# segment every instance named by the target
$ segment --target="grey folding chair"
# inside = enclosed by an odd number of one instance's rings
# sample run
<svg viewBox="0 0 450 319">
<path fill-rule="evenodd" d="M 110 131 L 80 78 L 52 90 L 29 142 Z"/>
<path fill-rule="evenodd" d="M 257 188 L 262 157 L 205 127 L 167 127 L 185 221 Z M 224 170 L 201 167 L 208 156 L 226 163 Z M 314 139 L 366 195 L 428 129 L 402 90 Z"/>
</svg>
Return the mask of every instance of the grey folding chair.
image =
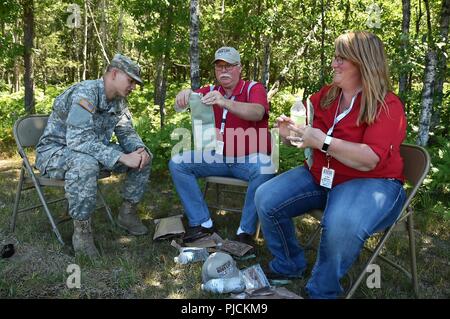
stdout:
<svg viewBox="0 0 450 319">
<path fill-rule="evenodd" d="M 246 189 L 248 186 L 248 182 L 237 178 L 229 177 L 214 176 L 205 177 L 205 182 L 204 195 L 205 199 L 210 184 L 215 184 L 215 203 L 208 204 L 209 207 L 215 209 L 224 210 L 232 212 L 242 213 L 242 208 L 234 208 L 225 204 L 221 197 L 221 193 L 223 197 L 223 195 L 227 193 L 234 194 L 244 197 L 246 193 Z M 271 133 L 271 161 L 276 166 L 275 173 L 278 169 L 279 141 L 278 132 L 272 128 Z M 255 239 L 259 238 L 260 232 L 260 224 L 258 220 L 257 229 L 255 235 Z M 225 188 L 226 185 L 234 187 L 236 190 Z M 240 190 L 236 189 L 240 188 Z"/>
<path fill-rule="evenodd" d="M 16 224 L 18 213 L 27 211 L 41 207 L 43 207 L 52 228 L 59 242 L 64 245 L 64 242 L 57 226 L 61 223 L 71 219 L 66 218 L 56 221 L 51 213 L 48 205 L 65 200 L 64 197 L 55 199 L 48 201 L 44 193 L 44 187 L 55 187 L 64 188 L 64 180 L 54 179 L 43 177 L 35 170 L 34 166 L 28 158 L 27 153 L 34 151 L 45 128 L 48 120 L 48 115 L 30 115 L 19 118 L 15 123 L 13 130 L 14 137 L 18 148 L 18 152 L 22 158 L 22 162 L 19 180 L 16 193 L 13 212 L 10 227 L 11 232 L 14 232 Z M 19 205 L 22 192 L 35 188 L 41 204 L 19 209 Z M 114 226 L 114 221 L 110 209 L 105 200 L 98 186 L 98 195 L 102 205 L 98 208 L 104 207 L 109 220 Z M 101 172 L 100 179 L 105 178 L 110 176 L 110 172 Z"/>
<path fill-rule="evenodd" d="M 413 199 L 422 183 L 428 173 L 430 166 L 430 157 L 427 151 L 420 146 L 408 144 L 402 144 L 400 148 L 401 155 L 404 161 L 404 175 L 407 181 L 404 188 L 407 192 L 407 198 L 401 212 L 400 216 L 394 224 L 382 232 L 375 249 L 371 249 L 365 246 L 363 247 L 371 253 L 371 254 L 364 267 L 358 276 L 356 280 L 351 286 L 344 298 L 351 298 L 363 279 L 367 272 L 368 267 L 372 264 L 377 257 L 399 270 L 410 279 L 414 290 L 415 296 L 419 297 L 417 270 L 415 247 L 415 240 L 413 228 L 413 208 L 411 204 Z M 397 262 L 387 257 L 380 254 L 381 251 L 392 232 L 397 230 L 402 231 L 407 231 L 409 242 L 410 264 L 410 272 Z M 311 248 L 314 241 L 321 231 L 321 226 L 319 225 L 304 245 L 305 249 Z M 316 219 L 321 221 L 323 213 L 321 210 L 314 210 L 307 213 Z"/>
</svg>

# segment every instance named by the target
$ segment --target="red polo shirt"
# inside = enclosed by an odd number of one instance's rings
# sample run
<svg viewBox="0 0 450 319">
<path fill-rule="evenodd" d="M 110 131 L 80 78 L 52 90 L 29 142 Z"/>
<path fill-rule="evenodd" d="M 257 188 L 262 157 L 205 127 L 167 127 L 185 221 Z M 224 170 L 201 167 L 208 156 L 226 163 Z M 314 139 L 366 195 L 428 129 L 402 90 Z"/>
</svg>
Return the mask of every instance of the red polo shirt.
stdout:
<svg viewBox="0 0 450 319">
<path fill-rule="evenodd" d="M 360 109 L 361 97 L 361 92 L 357 97 L 350 113 L 334 126 L 333 137 L 345 140 L 350 142 L 367 144 L 376 153 L 380 160 L 377 165 L 373 170 L 366 172 L 361 171 L 348 167 L 332 157 L 330 161 L 330 168 L 335 169 L 335 174 L 333 186 L 346 181 L 356 178 L 393 178 L 404 181 L 403 170 L 403 160 L 400 154 L 400 145 L 405 138 L 406 132 L 406 119 L 402 102 L 394 93 L 390 92 L 385 96 L 385 101 L 388 107 L 387 113 L 382 108 L 379 115 L 373 124 L 369 125 L 362 123 L 358 126 L 356 125 Z M 339 95 L 329 108 L 324 110 L 320 108 L 320 100 L 331 87 L 327 85 L 311 97 L 311 101 L 314 107 L 314 114 L 313 127 L 318 128 L 326 133 L 333 123 L 338 105 Z M 314 149 L 313 162 L 311 172 L 317 183 L 319 183 L 323 166 L 327 166 L 326 154 L 319 150 Z"/>
<path fill-rule="evenodd" d="M 231 99 L 234 95 L 234 101 L 249 103 L 256 103 L 262 105 L 265 109 L 265 113 L 263 117 L 260 121 L 250 121 L 242 119 L 230 112 L 227 113 L 224 135 L 220 134 L 220 129 L 224 108 L 217 105 L 213 105 L 217 136 L 217 140 L 224 140 L 224 155 L 234 157 L 248 155 L 254 153 L 259 153 L 270 154 L 270 131 L 268 130 L 269 108 L 269 104 L 267 100 L 267 94 L 264 86 L 260 83 L 254 84 L 248 93 L 248 88 L 251 82 L 240 79 L 233 92 L 232 97 L 227 97 Z M 210 87 L 206 86 L 196 91 L 205 95 L 210 91 Z M 225 92 L 222 86 L 214 86 L 214 90 L 218 91 L 225 97 Z"/>
</svg>

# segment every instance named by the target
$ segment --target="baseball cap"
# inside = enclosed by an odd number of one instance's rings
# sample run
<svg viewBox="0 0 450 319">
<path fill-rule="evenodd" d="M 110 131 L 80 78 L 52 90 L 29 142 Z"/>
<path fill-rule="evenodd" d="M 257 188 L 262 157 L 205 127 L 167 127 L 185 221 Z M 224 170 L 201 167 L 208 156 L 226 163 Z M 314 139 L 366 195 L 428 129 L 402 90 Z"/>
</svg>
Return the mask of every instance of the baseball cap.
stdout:
<svg viewBox="0 0 450 319">
<path fill-rule="evenodd" d="M 224 278 L 230 278 L 234 277 L 239 276 L 239 270 L 236 265 L 236 263 L 230 255 L 222 252 L 215 252 L 208 257 L 204 263 L 202 267 L 202 279 L 204 284 L 211 279 Z"/>
<path fill-rule="evenodd" d="M 117 68 L 129 75 L 132 78 L 138 83 L 140 84 L 144 83 L 140 77 L 140 66 L 129 58 L 125 56 L 120 54 L 116 54 L 110 63 L 110 66 Z"/>
<path fill-rule="evenodd" d="M 213 62 L 214 63 L 219 60 L 222 60 L 231 64 L 240 64 L 240 55 L 238 51 L 234 48 L 232 47 L 220 47 L 215 53 L 215 58 Z"/>
</svg>

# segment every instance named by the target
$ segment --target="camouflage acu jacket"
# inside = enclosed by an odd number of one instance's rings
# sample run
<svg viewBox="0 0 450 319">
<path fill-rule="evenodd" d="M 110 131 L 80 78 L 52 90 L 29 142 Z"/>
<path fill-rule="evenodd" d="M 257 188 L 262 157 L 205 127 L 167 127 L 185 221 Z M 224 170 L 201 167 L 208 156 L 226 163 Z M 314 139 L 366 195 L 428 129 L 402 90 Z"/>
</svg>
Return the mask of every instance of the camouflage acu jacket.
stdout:
<svg viewBox="0 0 450 319">
<path fill-rule="evenodd" d="M 37 146 L 36 167 L 44 174 L 49 160 L 54 153 L 65 147 L 75 151 L 91 155 L 107 168 L 111 169 L 120 157 L 122 153 L 109 146 L 112 134 L 116 135 L 120 145 L 127 154 L 141 147 L 146 147 L 132 125 L 131 117 L 125 98 L 120 98 L 110 101 L 106 101 L 103 78 L 97 80 L 89 80 L 80 82 L 70 87 L 55 99 L 50 117 L 44 132 Z M 150 151 L 146 148 L 150 155 Z"/>
</svg>

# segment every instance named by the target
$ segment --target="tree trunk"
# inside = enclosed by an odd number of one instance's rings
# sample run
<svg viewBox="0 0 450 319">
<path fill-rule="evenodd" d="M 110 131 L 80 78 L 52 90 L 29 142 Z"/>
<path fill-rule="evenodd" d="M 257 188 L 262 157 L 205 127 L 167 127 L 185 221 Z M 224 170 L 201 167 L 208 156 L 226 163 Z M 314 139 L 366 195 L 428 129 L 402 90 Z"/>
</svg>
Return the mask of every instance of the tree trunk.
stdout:
<svg viewBox="0 0 450 319">
<path fill-rule="evenodd" d="M 253 74 L 252 79 L 256 79 L 258 78 L 259 70 L 259 61 L 257 56 L 254 57 L 253 68 Z M 259 51 L 258 49 L 257 51 Z"/>
<path fill-rule="evenodd" d="M 345 7 L 344 19 L 343 24 L 345 30 L 347 30 L 349 25 L 350 20 L 351 8 L 350 0 L 347 0 Z"/>
<path fill-rule="evenodd" d="M 107 57 L 109 52 L 107 44 L 107 34 L 108 36 L 107 28 L 107 24 L 106 17 L 107 7 L 106 0 L 101 0 L 100 3 L 101 20 L 100 23 L 100 31 L 101 41 L 102 43 Z M 103 60 L 102 70 L 103 68 L 104 70 L 109 63 L 104 55 Z"/>
<path fill-rule="evenodd" d="M 167 16 L 166 20 L 161 25 L 160 33 L 166 40 L 164 44 L 164 49 L 160 58 L 158 65 L 157 75 L 155 83 L 155 91 L 154 104 L 159 105 L 160 109 L 160 123 L 161 129 L 164 125 L 165 119 L 165 104 L 166 90 L 168 67 L 168 61 L 170 61 L 170 48 L 172 41 L 173 12 L 173 4 L 174 3 L 170 2 L 169 7 L 167 11 Z"/>
<path fill-rule="evenodd" d="M 199 48 L 199 19 L 199 0 L 191 0 L 190 3 L 190 65 L 191 87 L 192 91 L 200 88 L 200 71 Z"/>
<path fill-rule="evenodd" d="M 434 127 L 438 125 L 440 121 L 440 114 L 442 109 L 443 91 L 443 86 L 447 69 L 446 61 L 448 41 L 449 22 L 450 10 L 450 0 L 442 0 L 442 4 L 440 22 L 440 37 L 437 42 L 441 44 L 437 49 L 437 72 L 433 95 L 434 95 L 433 107 L 433 111 L 431 121 L 431 126 Z"/>
<path fill-rule="evenodd" d="M 24 77 L 25 91 L 24 104 L 25 110 L 27 114 L 35 114 L 34 97 L 34 88 L 33 55 L 34 25 L 34 4 L 33 0 L 23 0 L 22 4 L 24 12 L 23 11 L 24 29 L 24 63 L 25 73 Z"/>
<path fill-rule="evenodd" d="M 436 67 L 437 61 L 436 52 L 432 50 L 429 50 L 426 57 L 426 65 L 424 79 L 423 89 L 422 94 L 422 98 L 421 113 L 419 123 L 419 129 L 417 141 L 417 145 L 426 146 L 429 138 L 430 122 L 431 115 L 433 103 L 433 93 L 434 83 L 436 75 Z"/>
<path fill-rule="evenodd" d="M 421 8 L 422 10 L 422 7 L 421 0 L 419 0 L 418 7 L 418 13 L 416 10 L 416 16 L 415 33 L 415 34 L 416 39 L 419 34 L 420 26 L 420 21 L 423 14 Z M 416 9 L 417 11 L 417 6 Z"/>
<path fill-rule="evenodd" d="M 12 82 L 11 93 L 14 92 L 18 92 L 20 89 L 20 78 L 19 63 L 19 59 L 16 55 L 14 58 L 13 78 Z M 13 43 L 19 43 L 19 40 L 17 35 L 14 31 L 13 33 L 12 31 Z"/>
<path fill-rule="evenodd" d="M 82 81 L 86 80 L 87 70 L 87 56 L 88 36 L 88 11 L 87 4 L 88 0 L 84 0 L 84 18 L 83 45 L 83 50 L 82 59 L 83 59 L 82 63 L 83 67 L 82 74 Z"/>
<path fill-rule="evenodd" d="M 325 20 L 325 15 L 324 0 L 321 0 L 321 60 L 320 81 L 320 87 L 324 86 L 325 82 L 325 74 L 324 76 L 325 68 L 325 43 L 325 27 L 326 29 Z"/>
<path fill-rule="evenodd" d="M 266 38 L 265 42 L 264 51 L 263 69 L 262 80 L 261 80 L 266 89 L 269 87 L 270 73 L 270 57 L 271 53 L 270 38 Z"/>
<path fill-rule="evenodd" d="M 409 71 L 410 71 L 408 55 L 409 39 L 410 17 L 410 0 L 402 0 L 402 10 L 403 16 L 402 25 L 401 48 L 401 55 L 405 60 L 405 65 L 401 67 L 400 71 L 399 82 L 399 88 L 398 95 L 405 104 L 405 98 L 407 95 L 407 79 Z"/>
<path fill-rule="evenodd" d="M 95 18 L 89 5 L 89 2 L 87 5 L 88 11 L 90 15 L 98 41 L 103 57 L 103 61 L 106 61 L 106 64 L 109 64 L 109 59 L 103 42 L 96 25 Z"/>
<path fill-rule="evenodd" d="M 117 46 L 117 52 L 120 53 L 122 52 L 122 45 L 123 27 L 123 22 L 124 12 L 122 7 L 120 7 L 120 11 L 118 23 L 118 27 Z"/>
</svg>

